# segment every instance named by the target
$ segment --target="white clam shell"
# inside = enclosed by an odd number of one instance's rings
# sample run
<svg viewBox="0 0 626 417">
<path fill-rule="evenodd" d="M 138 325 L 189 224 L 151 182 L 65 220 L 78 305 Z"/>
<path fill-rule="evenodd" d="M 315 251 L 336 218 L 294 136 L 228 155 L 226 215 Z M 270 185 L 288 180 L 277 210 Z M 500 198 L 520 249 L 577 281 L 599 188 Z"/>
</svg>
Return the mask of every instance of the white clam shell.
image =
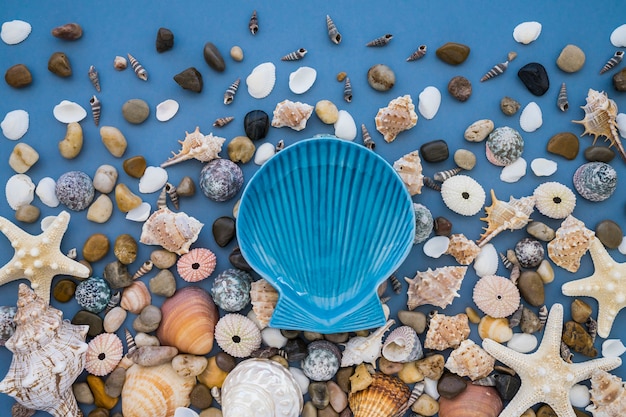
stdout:
<svg viewBox="0 0 626 417">
<path fill-rule="evenodd" d="M 541 127 L 543 122 L 541 109 L 536 102 L 530 102 L 525 106 L 520 115 L 520 125 L 521 129 L 525 131 L 530 133 L 535 131 Z"/>
<path fill-rule="evenodd" d="M 576 384 L 571 387 L 569 394 L 570 402 L 573 407 L 580 408 L 584 408 L 590 404 L 590 392 L 588 387 L 584 385 L 580 384 Z"/>
<path fill-rule="evenodd" d="M 30 204 L 34 199 L 35 184 L 33 182 L 30 177 L 24 174 L 16 174 L 9 178 L 5 187 L 5 193 L 8 204 L 13 210 L 17 210 L 19 207 Z"/>
<path fill-rule="evenodd" d="M 621 356 L 622 354 L 626 352 L 626 348 L 620 339 L 608 339 L 602 342 L 602 357 L 608 357 L 613 358 Z"/>
<path fill-rule="evenodd" d="M 164 122 L 168 121 L 174 117 L 177 113 L 179 109 L 179 103 L 172 99 L 167 99 L 160 103 L 156 107 L 156 117 L 158 121 Z"/>
<path fill-rule="evenodd" d="M 619 133 L 622 138 L 626 138 L 626 113 L 619 113 L 616 118 L 616 122 L 619 132 Z"/>
<path fill-rule="evenodd" d="M 186 407 L 179 407 L 177 408 L 176 408 L 174 413 L 174 417 L 199 417 L 198 413 L 197 413 L 191 409 Z"/>
<path fill-rule="evenodd" d="M 500 180 L 507 183 L 514 183 L 520 180 L 526 173 L 527 167 L 527 163 L 525 159 L 520 157 L 516 161 L 511 164 L 504 167 L 501 172 L 500 176 Z"/>
<path fill-rule="evenodd" d="M 519 43 L 524 44 L 528 44 L 532 42 L 538 38 L 540 34 L 542 29 L 542 25 L 538 22 L 534 21 L 529 21 L 518 24 L 514 29 L 513 34 L 513 38 Z"/>
<path fill-rule="evenodd" d="M 168 179 L 168 175 L 166 170 L 160 167 L 148 166 L 145 171 L 139 182 L 139 192 L 146 194 L 153 193 L 162 189 L 166 184 Z"/>
<path fill-rule="evenodd" d="M 44 177 L 39 181 L 35 190 L 36 194 L 42 202 L 42 203 L 49 207 L 57 207 L 60 203 L 56 195 L 56 182 L 53 178 L 49 177 Z"/>
<path fill-rule="evenodd" d="M 518 352 L 522 353 L 526 353 L 530 352 L 535 349 L 538 343 L 537 337 L 535 335 L 527 333 L 514 333 L 510 340 L 506 343 L 507 347 Z"/>
<path fill-rule="evenodd" d="M 334 124 L 335 134 L 338 138 L 351 141 L 355 139 L 357 134 L 357 129 L 356 124 L 352 116 L 345 110 L 339 110 L 338 120 Z"/>
<path fill-rule="evenodd" d="M 255 67 L 246 79 L 246 81 L 248 92 L 253 98 L 260 99 L 268 96 L 274 88 L 276 77 L 274 64 L 270 62 L 265 62 Z"/>
<path fill-rule="evenodd" d="M 610 36 L 610 42 L 611 42 L 613 46 L 620 48 L 622 47 L 626 47 L 626 24 L 622 24 L 612 31 L 611 35 Z"/>
<path fill-rule="evenodd" d="M 496 273 L 498 266 L 498 254 L 496 249 L 494 245 L 490 243 L 486 243 L 481 249 L 474 261 L 473 267 L 477 276 L 482 277 L 488 275 L 493 275 Z"/>
<path fill-rule="evenodd" d="M 60 122 L 65 123 L 79 122 L 85 118 L 87 114 L 86 110 L 81 106 L 77 103 L 66 100 L 62 100 L 59 104 L 54 107 L 53 112 L 54 117 Z"/>
<path fill-rule="evenodd" d="M 257 165 L 262 165 L 268 160 L 275 154 L 275 146 L 268 142 L 266 142 L 259 146 L 256 150 L 254 157 L 254 163 Z"/>
<path fill-rule="evenodd" d="M 150 215 L 151 209 L 150 204 L 146 202 L 142 202 L 139 206 L 127 212 L 125 218 L 128 220 L 138 222 L 143 222 L 147 220 Z"/>
<path fill-rule="evenodd" d="M 270 347 L 281 348 L 285 346 L 288 340 L 285 336 L 283 336 L 279 329 L 275 328 L 267 327 L 261 331 L 262 342 L 266 345 Z"/>
<path fill-rule="evenodd" d="M 436 236 L 431 238 L 424 243 L 423 250 L 424 254 L 432 258 L 438 258 L 446 252 L 448 248 L 450 239 L 446 236 Z"/>
<path fill-rule="evenodd" d="M 556 161 L 551 160 L 544 158 L 536 158 L 531 161 L 531 169 L 536 176 L 549 176 L 553 174 L 557 171 L 558 165 Z"/>
<path fill-rule="evenodd" d="M 309 90 L 313 85 L 316 79 L 317 71 L 313 68 L 304 66 L 299 68 L 295 72 L 290 73 L 289 78 L 289 87 L 291 91 L 295 94 L 302 94 Z"/>
<path fill-rule="evenodd" d="M 438 380 L 433 379 L 425 377 L 424 380 L 425 385 L 424 386 L 424 393 L 428 395 L 434 399 L 437 400 L 439 399 L 440 395 L 437 388 Z"/>
<path fill-rule="evenodd" d="M 26 39 L 29 35 L 31 33 L 32 27 L 29 23 L 21 20 L 11 20 L 3 23 L 0 33 L 0 37 L 6 44 L 10 45 L 14 45 L 20 43 Z"/>
<path fill-rule="evenodd" d="M 24 110 L 19 109 L 8 112 L 0 124 L 0 127 L 4 136 L 8 139 L 13 140 L 17 140 L 23 137 L 29 129 L 29 114 Z"/>
<path fill-rule="evenodd" d="M 419 94 L 418 99 L 419 100 L 418 109 L 420 113 L 424 118 L 429 120 L 435 117 L 439 109 L 441 102 L 441 93 L 436 87 L 432 86 L 428 86 Z"/>
<path fill-rule="evenodd" d="M 623 238 L 618 248 L 618 251 L 622 254 L 626 255 L 626 236 L 623 236 Z"/>
</svg>

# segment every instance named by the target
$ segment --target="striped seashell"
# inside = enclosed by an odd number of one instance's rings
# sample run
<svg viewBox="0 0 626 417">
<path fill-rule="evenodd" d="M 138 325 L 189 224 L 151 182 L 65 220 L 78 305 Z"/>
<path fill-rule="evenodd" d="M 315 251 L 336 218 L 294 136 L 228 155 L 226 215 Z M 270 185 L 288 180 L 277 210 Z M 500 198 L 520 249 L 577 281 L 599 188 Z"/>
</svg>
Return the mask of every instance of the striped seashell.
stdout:
<svg viewBox="0 0 626 417">
<path fill-rule="evenodd" d="M 225 126 L 234 120 L 234 117 L 232 116 L 228 116 L 226 117 L 222 117 L 217 119 L 213 122 L 213 126 L 216 127 L 223 127 Z"/>
<path fill-rule="evenodd" d="M 468 376 L 472 381 L 487 377 L 493 371 L 495 363 L 495 358 L 490 355 L 473 341 L 468 339 L 461 342 L 459 346 L 451 352 L 444 366 L 452 372 L 460 376 Z"/>
<path fill-rule="evenodd" d="M 409 398 L 411 393 L 407 385 L 401 381 L 398 377 L 387 375 L 380 373 L 375 373 L 372 377 L 372 383 L 365 389 L 358 391 L 349 393 L 349 406 L 353 413 L 354 417 L 385 416 L 392 416 L 401 415 L 400 413 Z"/>
<path fill-rule="evenodd" d="M 93 95 L 89 102 L 91 107 L 93 117 L 95 125 L 98 126 L 99 124 L 101 112 L 101 104 L 97 97 Z"/>
<path fill-rule="evenodd" d="M 282 61 L 294 61 L 302 59 L 307 53 L 308 52 L 305 48 L 301 48 L 297 50 L 290 53 L 286 55 L 281 58 Z"/>
<path fill-rule="evenodd" d="M 364 123 L 361 126 L 363 142 L 364 146 L 368 149 L 373 150 L 375 149 L 375 143 L 371 137 L 371 136 Z"/>
<path fill-rule="evenodd" d="M 167 191 L 165 186 L 164 186 L 160 193 L 156 203 L 157 207 L 157 209 L 167 208 Z"/>
<path fill-rule="evenodd" d="M 572 363 L 573 356 L 574 356 L 571 352 L 571 351 L 565 342 L 561 341 L 560 348 L 560 355 L 563 360 L 568 363 Z"/>
<path fill-rule="evenodd" d="M 459 173 L 464 170 L 463 169 L 458 167 L 448 170 L 440 171 L 435 173 L 433 177 L 435 181 L 443 182 L 449 178 Z"/>
<path fill-rule="evenodd" d="M 496 375 L 489 375 L 489 376 L 482 378 L 476 380 L 471 383 L 474 385 L 491 387 L 495 387 L 497 379 Z"/>
<path fill-rule="evenodd" d="M 544 305 L 539 309 L 538 316 L 542 328 L 544 327 L 547 321 L 548 315 L 548 309 L 546 305 Z"/>
<path fill-rule="evenodd" d="M 254 10 L 249 21 L 249 23 L 248 27 L 252 35 L 256 35 L 259 29 L 257 12 L 258 11 Z"/>
<path fill-rule="evenodd" d="M 123 347 L 122 342 L 116 334 L 112 333 L 102 333 L 89 342 L 85 358 L 85 370 L 91 374 L 98 376 L 108 375 L 116 368 L 123 356 Z"/>
<path fill-rule="evenodd" d="M 596 320 L 591 317 L 589 317 L 585 323 L 586 327 L 587 327 L 587 331 L 591 337 L 594 342 L 596 338 L 598 330 L 598 324 Z"/>
<path fill-rule="evenodd" d="M 562 82 L 557 99 L 557 107 L 563 112 L 565 112 L 569 107 L 567 92 L 566 84 Z"/>
<path fill-rule="evenodd" d="M 424 175 L 423 180 L 423 185 L 427 187 L 436 191 L 441 191 L 441 185 L 430 177 Z"/>
<path fill-rule="evenodd" d="M 600 71 L 599 74 L 602 74 L 610 70 L 620 63 L 623 60 L 624 52 L 620 50 L 619 50 L 615 52 L 615 53 L 607 62 Z"/>
<path fill-rule="evenodd" d="M 129 355 L 136 351 L 137 350 L 137 346 L 135 342 L 134 338 L 128 329 L 129 328 L 125 328 L 124 330 L 127 349 L 127 354 Z"/>
<path fill-rule="evenodd" d="M 427 50 L 427 46 L 423 44 L 418 47 L 416 51 L 411 54 L 406 60 L 408 62 L 414 61 L 419 59 L 426 55 Z"/>
<path fill-rule="evenodd" d="M 349 77 L 346 76 L 344 80 L 344 88 L 343 97 L 346 102 L 350 103 L 352 100 L 352 88 L 351 83 Z"/>
<path fill-rule="evenodd" d="M 195 248 L 186 254 L 182 255 L 178 260 L 176 265 L 178 273 L 183 280 L 187 282 L 199 282 L 209 277 L 214 272 L 216 265 L 216 257 L 214 253 L 208 249 L 204 248 Z"/>
<path fill-rule="evenodd" d="M 147 273 L 151 271 L 153 267 L 153 262 L 150 260 L 146 261 L 145 261 L 133 276 L 133 280 L 137 279 L 143 276 Z"/>
<path fill-rule="evenodd" d="M 392 362 L 405 363 L 420 359 L 423 355 L 421 343 L 417 334 L 414 329 L 408 326 L 400 326 L 392 331 L 386 338 L 381 351 L 384 358 Z"/>
<path fill-rule="evenodd" d="M 148 78 L 148 74 L 146 70 L 139 62 L 136 58 L 129 53 L 127 55 L 130 62 L 131 66 L 138 78 L 146 82 Z"/>
<path fill-rule="evenodd" d="M 511 269 L 513 267 L 513 263 L 509 260 L 505 254 L 500 252 L 499 255 L 504 267 L 507 269 Z"/>
<path fill-rule="evenodd" d="M 483 82 L 495 77 L 496 77 L 502 74 L 507 70 L 509 63 L 509 61 L 504 61 L 506 62 L 499 63 L 493 66 L 480 80 L 480 82 Z"/>
<path fill-rule="evenodd" d="M 134 314 L 138 314 L 147 306 L 151 304 L 151 295 L 146 285 L 141 281 L 135 281 L 129 286 L 124 288 L 120 302 L 120 306 L 125 310 Z"/>
<path fill-rule="evenodd" d="M 224 104 L 227 105 L 231 104 L 233 101 L 236 93 L 239 87 L 240 82 L 240 78 L 237 78 L 227 89 L 224 94 Z"/>
<path fill-rule="evenodd" d="M 390 42 L 394 35 L 390 34 L 386 34 L 384 35 L 379 37 L 375 39 L 374 39 L 366 44 L 367 47 L 380 47 L 385 46 Z"/>
<path fill-rule="evenodd" d="M 104 310 L 104 315 L 108 314 L 107 313 L 118 305 L 121 299 L 121 291 L 120 293 L 119 291 L 114 294 L 110 298 L 108 303 Z"/>
<path fill-rule="evenodd" d="M 179 207 L 179 195 L 177 189 L 177 187 L 172 184 L 168 182 L 165 186 L 164 188 L 172 203 L 177 210 Z"/>
<path fill-rule="evenodd" d="M 96 90 L 98 92 L 102 91 L 101 90 L 98 72 L 95 68 L 95 66 L 91 65 L 88 71 L 88 76 L 92 84 Z"/>
<path fill-rule="evenodd" d="M 411 407 L 424 392 L 425 388 L 425 382 L 419 381 L 414 385 L 408 400 L 403 406 L 401 410 L 397 415 L 404 415 L 402 414 Z"/>
<path fill-rule="evenodd" d="M 391 274 L 388 278 L 392 286 L 393 292 L 396 294 L 400 294 L 402 290 L 402 286 L 401 282 L 398 279 L 395 274 Z"/>
<path fill-rule="evenodd" d="M 333 21 L 329 15 L 326 15 L 326 21 L 327 25 L 328 35 L 330 39 L 334 44 L 338 44 L 340 43 L 342 39 L 341 35 L 338 31 Z"/>
</svg>

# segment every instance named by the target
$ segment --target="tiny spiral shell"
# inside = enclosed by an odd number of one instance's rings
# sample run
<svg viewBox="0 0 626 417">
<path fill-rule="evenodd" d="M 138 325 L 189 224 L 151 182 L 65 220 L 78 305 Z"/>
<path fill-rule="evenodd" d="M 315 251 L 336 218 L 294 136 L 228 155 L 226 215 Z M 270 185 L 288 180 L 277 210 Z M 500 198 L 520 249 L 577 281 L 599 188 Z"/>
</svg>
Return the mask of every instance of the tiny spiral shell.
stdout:
<svg viewBox="0 0 626 417">
<path fill-rule="evenodd" d="M 252 34 L 252 35 L 256 35 L 259 29 L 257 12 L 258 11 L 254 10 L 249 21 L 249 26 L 248 24 L 249 29 Z"/>
<path fill-rule="evenodd" d="M 424 175 L 423 179 L 423 183 L 426 187 L 436 191 L 441 191 L 441 185 L 430 177 Z"/>
<path fill-rule="evenodd" d="M 375 149 L 375 143 L 371 137 L 371 136 L 364 123 L 361 126 L 363 142 L 364 146 L 368 149 L 373 150 Z"/>
<path fill-rule="evenodd" d="M 131 66 L 138 78 L 146 82 L 148 78 L 148 74 L 146 70 L 139 62 L 136 58 L 129 53 L 127 55 L 130 62 Z"/>
<path fill-rule="evenodd" d="M 508 67 L 509 61 L 504 61 L 506 62 L 499 63 L 493 66 L 479 81 L 483 82 L 500 75 L 504 73 Z"/>
<path fill-rule="evenodd" d="M 98 92 L 102 91 L 101 90 L 98 72 L 95 68 L 95 66 L 91 65 L 88 71 L 88 76 L 92 84 L 96 90 Z"/>
<path fill-rule="evenodd" d="M 145 262 L 144 262 L 139 269 L 133 276 L 133 280 L 137 279 L 141 277 L 153 269 L 153 262 L 149 260 Z"/>
<path fill-rule="evenodd" d="M 240 78 L 237 78 L 227 89 L 224 94 L 224 104 L 227 105 L 231 104 L 233 102 L 234 98 L 239 86 L 240 82 Z"/>
<path fill-rule="evenodd" d="M 390 34 L 386 34 L 384 35 L 379 37 L 375 39 L 374 39 L 366 44 L 367 47 L 380 47 L 385 46 L 390 42 L 394 35 Z"/>
<path fill-rule="evenodd" d="M 349 77 L 346 76 L 344 80 L 344 91 L 343 96 L 345 101 L 349 103 L 352 101 L 352 88 L 351 83 Z"/>
<path fill-rule="evenodd" d="M 177 187 L 172 184 L 168 182 L 165 186 L 164 189 L 171 201 L 175 208 L 178 209 L 179 207 L 179 193 L 178 195 Z"/>
<path fill-rule="evenodd" d="M 286 55 L 281 58 L 282 61 L 294 61 L 302 59 L 307 53 L 308 52 L 305 48 L 301 48 L 297 50 L 290 53 Z"/>
<path fill-rule="evenodd" d="M 89 102 L 91 107 L 94 123 L 97 127 L 99 124 L 101 112 L 101 104 L 98 98 L 94 95 L 93 95 Z"/>
<path fill-rule="evenodd" d="M 197 282 L 206 279 L 212 274 L 215 269 L 216 263 L 216 257 L 214 253 L 208 249 L 202 248 L 195 248 L 180 257 L 177 262 L 177 270 L 182 279 L 187 282 Z"/>
<path fill-rule="evenodd" d="M 333 21 L 329 15 L 326 15 L 326 19 L 328 35 L 330 39 L 334 44 L 338 44 L 340 43 L 342 38 L 336 27 L 336 26 Z"/>
<path fill-rule="evenodd" d="M 223 127 L 225 126 L 234 120 L 234 117 L 232 116 L 228 116 L 226 117 L 222 117 L 217 119 L 213 122 L 213 126 L 216 127 Z"/>
<path fill-rule="evenodd" d="M 557 107 L 563 112 L 565 112 L 569 107 L 566 85 L 567 84 L 563 83 L 562 82 L 557 99 Z"/>
<path fill-rule="evenodd" d="M 620 50 L 619 50 L 615 52 L 615 53 L 607 62 L 600 71 L 599 74 L 602 74 L 610 70 L 620 63 L 623 60 L 624 52 Z"/>
<path fill-rule="evenodd" d="M 412 53 L 406 60 L 408 62 L 414 61 L 424 57 L 427 51 L 427 46 L 423 44 L 417 48 L 417 50 Z"/>
<path fill-rule="evenodd" d="M 440 171 L 435 173 L 433 177 L 435 181 L 443 182 L 449 178 L 450 178 L 455 175 L 456 175 L 462 171 L 462 168 L 457 167 L 449 170 Z"/>
</svg>

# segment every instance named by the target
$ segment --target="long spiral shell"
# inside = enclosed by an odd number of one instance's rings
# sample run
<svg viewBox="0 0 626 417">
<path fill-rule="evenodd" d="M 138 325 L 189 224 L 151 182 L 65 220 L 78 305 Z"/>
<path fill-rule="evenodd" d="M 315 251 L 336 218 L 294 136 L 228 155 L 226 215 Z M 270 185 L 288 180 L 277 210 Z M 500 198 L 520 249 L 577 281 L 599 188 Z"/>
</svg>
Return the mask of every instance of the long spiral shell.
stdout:
<svg viewBox="0 0 626 417">
<path fill-rule="evenodd" d="M 177 190 L 177 188 L 172 184 L 168 182 L 165 186 L 164 188 L 168 195 L 172 203 L 177 210 L 179 207 L 179 196 Z"/>
<path fill-rule="evenodd" d="M 326 16 L 326 21 L 327 25 L 328 35 L 330 39 L 334 44 L 338 44 L 340 43 L 342 39 L 341 35 L 338 31 L 333 21 L 329 15 Z"/>
<path fill-rule="evenodd" d="M 375 143 L 371 137 L 364 123 L 361 126 L 363 142 L 364 146 L 368 149 L 373 150 L 375 149 Z"/>
<path fill-rule="evenodd" d="M 571 352 L 568 346 L 562 341 L 561 340 L 560 351 L 560 355 L 563 360 L 568 363 L 572 363 L 572 359 L 574 355 Z"/>
<path fill-rule="evenodd" d="M 130 62 L 131 66 L 138 78 L 146 82 L 148 78 L 148 74 L 146 70 L 139 62 L 136 58 L 129 53 L 127 55 Z"/>
<path fill-rule="evenodd" d="M 282 61 L 294 61 L 302 59 L 306 54 L 308 52 L 305 48 L 301 48 L 297 50 L 290 53 L 286 55 L 281 58 Z"/>
<path fill-rule="evenodd" d="M 121 299 L 121 291 L 120 293 L 119 291 L 114 294 L 110 298 L 108 303 L 104 310 L 104 315 L 105 315 L 114 308 L 118 305 Z"/>
<path fill-rule="evenodd" d="M 505 254 L 501 253 L 499 253 L 499 255 L 504 267 L 507 269 L 511 269 L 513 265 L 513 263 L 507 258 Z"/>
<path fill-rule="evenodd" d="M 542 328 L 544 327 L 548 317 L 548 310 L 546 306 L 544 304 L 539 310 L 538 317 Z"/>
<path fill-rule="evenodd" d="M 622 60 L 624 55 L 624 51 L 619 50 L 615 52 L 615 53 L 607 62 L 600 71 L 599 74 L 602 74 L 610 70 L 620 63 Z"/>
<path fill-rule="evenodd" d="M 436 191 L 441 191 L 441 185 L 437 182 L 431 178 L 427 176 L 423 176 L 423 182 L 424 186 L 425 186 L 432 189 Z"/>
<path fill-rule="evenodd" d="M 127 346 L 127 354 L 129 355 L 138 349 L 137 348 L 134 338 L 130 332 L 126 327 L 124 330 L 125 334 L 125 338 Z"/>
<path fill-rule="evenodd" d="M 349 103 L 352 101 L 352 90 L 351 83 L 349 77 L 346 76 L 344 80 L 344 92 L 343 97 L 344 95 L 344 100 Z"/>
<path fill-rule="evenodd" d="M 503 74 L 507 69 L 509 64 L 509 61 L 504 61 L 506 62 L 499 63 L 492 67 L 480 80 L 482 82 Z"/>
<path fill-rule="evenodd" d="M 565 83 L 562 83 L 557 99 L 557 106 L 561 111 L 565 112 L 569 107 L 566 85 Z"/>
<path fill-rule="evenodd" d="M 435 181 L 443 182 L 449 178 L 455 175 L 456 175 L 462 171 L 462 168 L 457 167 L 449 170 L 440 171 L 435 173 L 433 177 Z"/>
<path fill-rule="evenodd" d="M 93 95 L 89 102 L 91 107 L 93 117 L 95 125 L 98 126 L 99 124 L 101 112 L 101 104 L 97 97 Z"/>
<path fill-rule="evenodd" d="M 88 71 L 88 76 L 92 84 L 98 93 L 99 91 L 100 93 L 101 89 L 99 80 L 99 76 L 97 71 L 95 68 L 95 66 L 91 65 Z"/>
<path fill-rule="evenodd" d="M 166 187 L 163 187 L 163 188 L 160 193 L 156 203 L 157 207 L 157 209 L 159 209 L 167 207 L 167 192 Z"/>
<path fill-rule="evenodd" d="M 249 29 L 252 34 L 252 35 L 256 35 L 259 29 L 257 12 L 258 11 L 254 10 L 249 21 L 249 26 L 248 24 Z"/>
<path fill-rule="evenodd" d="M 398 279 L 395 274 L 391 274 L 388 278 L 392 286 L 393 292 L 396 294 L 400 294 L 402 291 L 402 285 L 400 281 Z"/>
<path fill-rule="evenodd" d="M 224 117 L 216 119 L 213 124 L 214 127 L 223 127 L 225 126 L 234 120 L 234 117 L 232 116 L 226 116 L 228 117 Z"/>
<path fill-rule="evenodd" d="M 406 60 L 408 62 L 414 61 L 419 59 L 426 55 L 427 49 L 427 47 L 424 43 L 417 48 L 417 50 L 412 53 Z"/>
<path fill-rule="evenodd" d="M 380 47 L 385 46 L 390 42 L 393 37 L 393 35 L 388 33 L 375 39 L 374 39 L 366 44 L 367 47 Z"/>
<path fill-rule="evenodd" d="M 227 89 L 224 94 L 224 104 L 227 105 L 231 104 L 233 102 L 234 98 L 239 86 L 240 82 L 240 78 L 237 78 Z"/>
<path fill-rule="evenodd" d="M 133 276 L 133 280 L 137 279 L 141 277 L 152 270 L 153 266 L 153 262 L 149 260 L 145 262 L 144 262 L 139 269 Z"/>
</svg>

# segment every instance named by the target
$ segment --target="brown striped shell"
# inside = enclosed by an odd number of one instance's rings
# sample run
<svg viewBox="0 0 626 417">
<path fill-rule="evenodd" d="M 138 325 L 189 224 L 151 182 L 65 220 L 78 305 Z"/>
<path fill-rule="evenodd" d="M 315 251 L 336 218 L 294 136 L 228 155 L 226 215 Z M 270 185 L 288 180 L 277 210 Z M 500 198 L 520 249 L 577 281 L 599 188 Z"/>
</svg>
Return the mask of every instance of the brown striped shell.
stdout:
<svg viewBox="0 0 626 417">
<path fill-rule="evenodd" d="M 409 94 L 391 100 L 387 107 L 380 108 L 375 118 L 376 129 L 383 135 L 386 142 L 392 142 L 400 132 L 410 129 L 416 125 L 418 118 L 414 105 Z"/>
<path fill-rule="evenodd" d="M 372 377 L 372 383 L 365 389 L 350 394 L 348 401 L 354 417 L 385 417 L 398 415 L 402 410 L 410 395 L 410 391 L 407 385 L 397 377 L 379 373 L 375 373 Z"/>
</svg>

